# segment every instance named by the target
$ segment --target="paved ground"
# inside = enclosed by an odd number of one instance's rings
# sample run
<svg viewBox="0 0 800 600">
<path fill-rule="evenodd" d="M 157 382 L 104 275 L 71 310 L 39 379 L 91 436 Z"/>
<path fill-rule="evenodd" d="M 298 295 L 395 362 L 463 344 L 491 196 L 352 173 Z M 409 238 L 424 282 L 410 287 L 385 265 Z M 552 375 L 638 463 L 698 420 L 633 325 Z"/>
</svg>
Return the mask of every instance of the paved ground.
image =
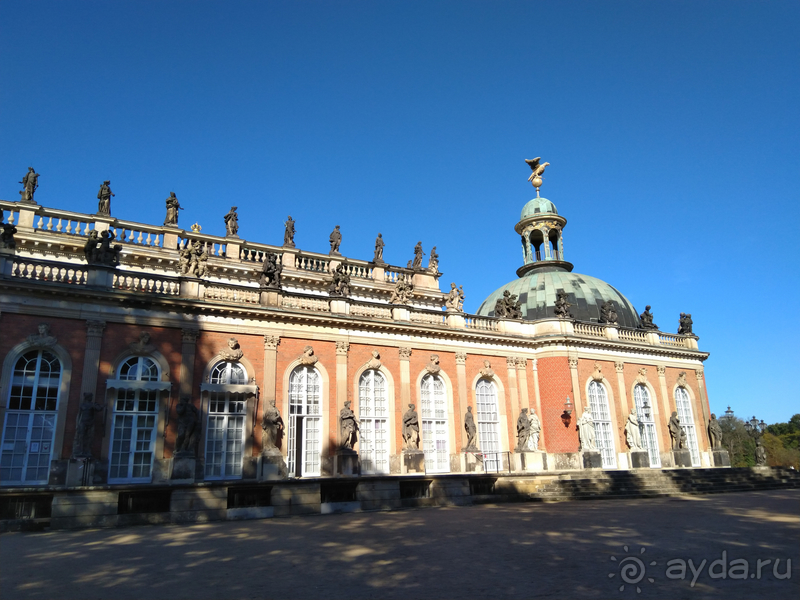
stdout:
<svg viewBox="0 0 800 600">
<path fill-rule="evenodd" d="M 34 533 L 11 533 L 0 536 L 0 589 L 4 600 L 15 598 L 108 599 L 303 598 L 401 598 L 405 600 L 456 598 L 800 598 L 800 489 L 666 499 L 503 505 L 325 516 L 183 526 L 145 526 L 136 528 Z M 666 574 L 668 560 L 686 560 L 686 579 L 669 579 Z M 711 573 L 728 575 L 725 579 L 709 576 L 709 565 L 725 553 L 725 569 L 720 561 Z M 786 574 L 788 558 L 793 568 L 789 579 L 777 579 L 772 568 L 779 558 L 778 576 Z M 772 559 L 756 578 L 757 561 Z M 643 578 L 634 560 L 625 557 L 637 557 L 646 570 Z M 673 577 L 680 577 L 680 562 L 673 565 Z"/>
</svg>

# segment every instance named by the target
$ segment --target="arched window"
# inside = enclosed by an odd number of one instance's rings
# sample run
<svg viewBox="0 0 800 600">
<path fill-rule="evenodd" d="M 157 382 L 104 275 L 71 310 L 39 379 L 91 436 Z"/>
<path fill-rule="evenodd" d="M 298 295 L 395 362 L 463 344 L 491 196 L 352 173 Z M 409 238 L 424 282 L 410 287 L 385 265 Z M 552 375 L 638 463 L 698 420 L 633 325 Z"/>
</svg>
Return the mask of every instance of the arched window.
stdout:
<svg viewBox="0 0 800 600">
<path fill-rule="evenodd" d="M 359 384 L 359 410 L 360 430 L 359 451 L 363 473 L 389 473 L 389 440 L 387 394 L 385 377 L 378 370 L 370 369 L 362 374 Z"/>
<path fill-rule="evenodd" d="M 422 437 L 426 472 L 449 472 L 449 454 L 448 445 L 449 437 L 447 415 L 447 400 L 444 380 L 438 375 L 428 374 L 422 379 L 421 389 Z"/>
<path fill-rule="evenodd" d="M 56 423 L 62 368 L 59 359 L 48 350 L 31 350 L 18 359 L 13 370 L 4 423 L 0 461 L 0 483 L 5 484 L 47 484 Z"/>
<path fill-rule="evenodd" d="M 637 384 L 634 388 L 634 396 L 636 411 L 640 425 L 641 438 L 644 446 L 648 453 L 650 467 L 656 468 L 660 467 L 660 457 L 657 440 L 656 430 L 653 415 L 653 409 L 648 389 L 644 384 Z"/>
<path fill-rule="evenodd" d="M 310 366 L 299 366 L 291 372 L 289 384 L 289 424 L 288 447 L 288 470 L 290 475 L 301 476 L 320 476 L 321 426 L 321 379 L 317 370 Z"/>
<path fill-rule="evenodd" d="M 114 407 L 113 426 L 110 447 L 109 482 L 147 482 L 151 480 L 158 419 L 158 390 L 135 386 L 127 387 L 120 386 L 117 390 Z M 160 380 L 159 368 L 155 361 L 146 356 L 134 356 L 123 362 L 119 368 L 119 380 L 130 382 L 156 382 Z"/>
<path fill-rule="evenodd" d="M 692 463 L 693 466 L 700 466 L 700 457 L 691 404 L 691 400 L 688 392 L 682 385 L 675 390 L 676 409 L 681 426 L 686 433 L 688 446 L 690 451 Z"/>
<path fill-rule="evenodd" d="M 484 453 L 484 468 L 486 472 L 497 472 L 503 467 L 499 452 L 501 450 L 499 434 L 499 413 L 496 387 L 494 383 L 487 379 L 479 379 L 476 388 L 476 400 L 478 431 L 478 443 L 480 448 Z"/>
<path fill-rule="evenodd" d="M 596 441 L 598 449 L 601 454 L 603 468 L 616 468 L 616 455 L 610 414 L 607 393 L 603 384 L 597 381 L 591 381 L 588 392 L 591 412 L 595 427 Z"/>
<path fill-rule="evenodd" d="M 247 372 L 240 363 L 233 361 L 220 361 L 212 368 L 209 377 L 209 389 L 205 453 L 205 479 L 222 479 L 241 478 L 242 471 L 247 394 L 238 387 L 248 383 Z"/>
</svg>

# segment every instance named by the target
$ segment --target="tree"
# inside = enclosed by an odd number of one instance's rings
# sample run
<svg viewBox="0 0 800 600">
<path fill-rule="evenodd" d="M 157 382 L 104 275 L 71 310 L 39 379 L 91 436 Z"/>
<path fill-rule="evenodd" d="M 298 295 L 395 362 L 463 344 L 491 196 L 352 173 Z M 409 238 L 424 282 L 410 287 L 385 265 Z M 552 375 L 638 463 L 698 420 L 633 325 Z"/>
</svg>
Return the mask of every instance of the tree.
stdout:
<svg viewBox="0 0 800 600">
<path fill-rule="evenodd" d="M 737 417 L 727 417 L 718 419 L 723 433 L 722 438 L 723 446 L 728 450 L 732 467 L 749 467 L 755 465 L 755 442 L 753 438 L 747 431 L 744 425 L 744 421 Z"/>
</svg>

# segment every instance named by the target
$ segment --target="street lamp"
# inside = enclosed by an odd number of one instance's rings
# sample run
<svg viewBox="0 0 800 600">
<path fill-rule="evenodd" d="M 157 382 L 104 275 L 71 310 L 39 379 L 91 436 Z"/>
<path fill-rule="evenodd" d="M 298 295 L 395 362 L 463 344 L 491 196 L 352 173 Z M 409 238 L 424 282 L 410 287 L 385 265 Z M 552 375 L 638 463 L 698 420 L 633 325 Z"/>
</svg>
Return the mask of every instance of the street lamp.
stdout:
<svg viewBox="0 0 800 600">
<path fill-rule="evenodd" d="M 759 437 L 763 433 L 766 428 L 766 424 L 763 420 L 759 421 L 754 415 L 749 422 L 745 422 L 744 426 L 747 432 L 754 437 Z"/>
<path fill-rule="evenodd" d="M 567 395 L 566 400 L 564 406 L 564 410 L 561 416 L 562 421 L 565 427 L 569 427 L 571 420 L 571 415 L 575 406 Z"/>
</svg>

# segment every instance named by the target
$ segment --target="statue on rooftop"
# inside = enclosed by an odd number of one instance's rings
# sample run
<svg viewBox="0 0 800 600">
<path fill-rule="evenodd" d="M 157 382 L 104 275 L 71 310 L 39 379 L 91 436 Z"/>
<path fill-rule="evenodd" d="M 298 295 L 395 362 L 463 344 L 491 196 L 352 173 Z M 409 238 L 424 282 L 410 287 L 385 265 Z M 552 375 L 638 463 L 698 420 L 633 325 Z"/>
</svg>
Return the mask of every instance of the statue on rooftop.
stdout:
<svg viewBox="0 0 800 600">
<path fill-rule="evenodd" d="M 679 326 L 677 334 L 682 335 L 693 335 L 693 330 L 692 332 L 693 324 L 691 314 L 687 313 L 680 313 Z"/>
<path fill-rule="evenodd" d="M 385 244 L 381 233 L 378 233 L 377 237 L 375 241 L 375 246 L 373 263 L 377 265 L 382 265 L 386 264 L 383 259 L 383 255 Z"/>
<path fill-rule="evenodd" d="M 640 315 L 640 319 L 641 327 L 645 329 L 650 329 L 657 330 L 658 326 L 653 323 L 653 316 L 651 312 L 650 313 L 651 306 L 647 305 L 644 312 Z"/>
<path fill-rule="evenodd" d="M 177 226 L 178 224 L 179 210 L 183 209 L 180 205 L 178 200 L 174 192 L 170 192 L 170 196 L 166 200 L 166 217 L 164 222 L 164 226 Z"/>
<path fill-rule="evenodd" d="M 282 264 L 277 254 L 273 253 L 265 253 L 263 262 L 262 271 L 259 283 L 261 288 L 265 288 L 280 289 L 281 282 Z"/>
<path fill-rule="evenodd" d="M 533 159 L 525 159 L 525 161 L 531 169 L 532 172 L 528 179 L 537 190 L 537 196 L 538 194 L 538 189 L 542 184 L 542 176 L 546 167 L 550 165 L 548 162 L 540 163 L 541 157 L 537 157 Z"/>
<path fill-rule="evenodd" d="M 38 180 L 39 174 L 35 172 L 34 167 L 29 167 L 28 171 L 20 182 L 23 186 L 23 190 L 19 192 L 21 196 L 21 201 L 24 202 L 36 204 L 34 200 L 34 194 L 38 186 Z"/>
<path fill-rule="evenodd" d="M 285 229 L 283 246 L 293 248 L 295 247 L 294 239 L 295 233 L 295 222 L 290 215 L 289 215 L 285 224 Z"/>
<path fill-rule="evenodd" d="M 238 221 L 237 206 L 232 206 L 229 212 L 224 216 L 224 220 L 226 228 L 226 237 L 238 237 L 238 232 L 239 226 Z"/>
<path fill-rule="evenodd" d="M 122 248 L 121 244 L 111 245 L 116 237 L 113 231 L 103 230 L 99 235 L 97 230 L 91 230 L 84 247 L 84 252 L 87 263 L 105 266 L 115 267 L 119 265 L 119 258 Z"/>
<path fill-rule="evenodd" d="M 445 304 L 448 311 L 460 311 L 463 304 L 463 287 L 460 291 L 457 287 L 455 283 L 451 283 L 451 288 L 445 300 Z"/>
<path fill-rule="evenodd" d="M 1 223 L 0 227 L 2 227 L 2 232 L 0 232 L 0 244 L 4 248 L 12 249 L 16 248 L 16 241 L 14 238 L 14 234 L 17 233 L 17 228 L 13 224 L 5 223 Z"/>
<path fill-rule="evenodd" d="M 429 260 L 428 271 L 434 275 L 438 274 L 439 257 L 436 251 L 436 246 L 433 246 L 430 255 Z"/>
<path fill-rule="evenodd" d="M 414 257 L 411 263 L 411 268 L 416 269 L 421 269 L 422 261 L 424 253 L 421 242 L 419 240 L 414 249 Z"/>
<path fill-rule="evenodd" d="M 333 272 L 332 275 L 332 280 L 329 286 L 329 295 L 332 297 L 348 297 L 351 291 L 350 286 L 350 276 L 346 271 L 343 264 L 339 264 Z"/>
<path fill-rule="evenodd" d="M 342 240 L 342 235 L 340 231 L 340 226 L 336 225 L 334 229 L 331 233 L 329 237 L 330 247 L 329 255 L 339 255 L 341 251 L 339 251 Z"/>
<path fill-rule="evenodd" d="M 511 294 L 510 290 L 505 290 L 502 297 L 497 299 L 495 306 L 495 317 L 510 319 L 522 319 L 521 302 L 517 300 L 517 295 Z"/>
<path fill-rule="evenodd" d="M 196 276 L 199 278 L 203 278 L 207 276 L 209 255 L 206 249 L 203 249 L 201 253 L 196 258 Z"/>
<path fill-rule="evenodd" d="M 610 324 L 616 325 L 618 322 L 618 315 L 614 304 L 611 300 L 607 300 L 600 306 L 600 314 L 599 323 Z"/>
<path fill-rule="evenodd" d="M 407 282 L 404 274 L 400 273 L 389 301 L 390 304 L 405 305 L 409 304 L 412 293 L 414 289 L 414 285 L 409 281 Z"/>
<path fill-rule="evenodd" d="M 570 319 L 574 318 L 572 314 L 569 310 L 569 306 L 573 306 L 568 301 L 568 294 L 562 290 L 557 292 L 557 298 L 554 307 L 554 312 L 556 317 L 565 319 L 569 318 Z"/>
<path fill-rule="evenodd" d="M 110 180 L 105 180 L 100 187 L 97 197 L 99 201 L 97 214 L 103 216 L 111 217 L 110 208 L 111 197 L 115 196 L 110 189 Z"/>
</svg>

